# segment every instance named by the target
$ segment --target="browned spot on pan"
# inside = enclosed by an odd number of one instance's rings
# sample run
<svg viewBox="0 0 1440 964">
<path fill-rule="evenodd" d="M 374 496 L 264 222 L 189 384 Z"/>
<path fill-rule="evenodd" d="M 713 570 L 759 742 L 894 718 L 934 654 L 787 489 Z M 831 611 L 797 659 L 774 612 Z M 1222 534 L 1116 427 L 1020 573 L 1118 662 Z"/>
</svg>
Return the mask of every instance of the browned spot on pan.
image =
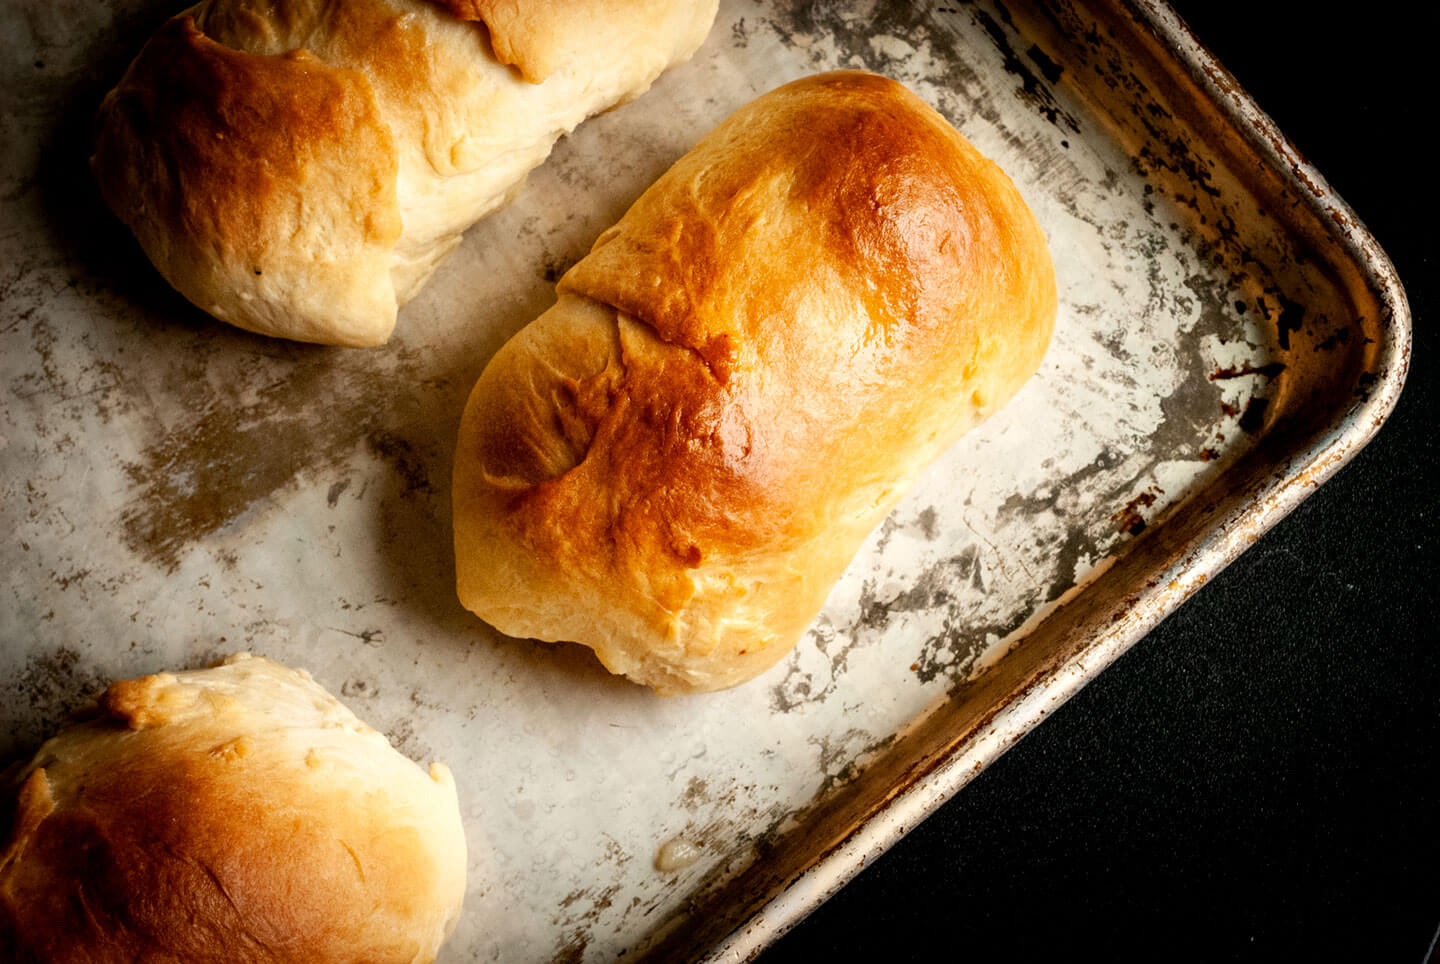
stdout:
<svg viewBox="0 0 1440 964">
<path fill-rule="evenodd" d="M 374 406 L 370 400 L 337 391 L 338 375 L 321 371 L 304 378 L 279 383 L 250 405 L 230 406 L 222 399 L 209 399 L 209 407 L 180 423 L 147 449 L 141 461 L 127 465 L 125 470 L 140 491 L 121 517 L 127 543 L 134 551 L 173 572 L 187 546 L 238 519 L 275 491 L 291 483 L 301 471 L 335 466 L 350 453 L 370 426 Z"/>
<path fill-rule="evenodd" d="M 175 570 L 188 547 L 260 508 L 275 494 L 294 489 L 299 478 L 334 472 L 362 446 L 395 466 L 406 493 L 432 493 L 436 459 L 406 441 L 392 386 L 406 379 L 383 369 L 395 361 L 382 355 L 356 364 L 327 353 L 301 356 L 281 378 L 250 394 L 245 404 L 234 404 L 238 391 L 228 395 L 202 387 L 181 391 L 195 411 L 148 446 L 141 459 L 125 466 L 137 490 L 122 514 L 121 525 L 129 549 L 169 571 Z M 332 506 L 346 486 L 340 483 L 329 492 Z"/>
</svg>

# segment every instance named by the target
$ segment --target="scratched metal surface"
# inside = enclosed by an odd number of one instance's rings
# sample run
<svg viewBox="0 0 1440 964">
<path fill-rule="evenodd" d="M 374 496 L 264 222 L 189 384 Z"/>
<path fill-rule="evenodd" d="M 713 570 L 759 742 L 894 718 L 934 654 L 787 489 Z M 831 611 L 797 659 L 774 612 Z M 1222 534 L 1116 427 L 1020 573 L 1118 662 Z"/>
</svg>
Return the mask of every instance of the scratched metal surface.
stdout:
<svg viewBox="0 0 1440 964">
<path fill-rule="evenodd" d="M 1399 390 L 1409 338 L 1403 296 L 1373 242 L 1161 6 L 944 4 L 726 2 L 703 50 L 637 102 L 589 122 L 564 142 L 512 206 L 478 226 L 401 319 L 392 344 L 363 352 L 261 340 L 213 322 L 168 290 L 101 206 L 85 172 L 89 123 L 99 99 L 173 3 L 21 0 L 0 28 L 0 374 L 0 532 L 0 761 L 28 751 L 74 706 L 108 679 L 200 664 L 240 648 L 306 667 L 416 760 L 445 759 L 456 773 L 471 851 L 466 914 L 441 960 L 567 960 L 742 958 L 755 952 L 1106 664 L 1362 445 Z M 463 398 L 495 348 L 553 300 L 552 283 L 652 180 L 714 124 L 759 93 L 813 71 L 842 66 L 875 69 L 908 83 L 1013 176 L 1048 232 L 1059 273 L 1062 311 L 1043 369 L 1011 405 L 944 456 L 868 542 L 797 651 L 764 677 L 731 692 L 666 701 L 607 675 L 583 649 L 499 638 L 454 601 L 447 477 Z M 677 872 L 655 869 L 658 848 L 677 837 L 696 846 L 700 859 Z"/>
</svg>

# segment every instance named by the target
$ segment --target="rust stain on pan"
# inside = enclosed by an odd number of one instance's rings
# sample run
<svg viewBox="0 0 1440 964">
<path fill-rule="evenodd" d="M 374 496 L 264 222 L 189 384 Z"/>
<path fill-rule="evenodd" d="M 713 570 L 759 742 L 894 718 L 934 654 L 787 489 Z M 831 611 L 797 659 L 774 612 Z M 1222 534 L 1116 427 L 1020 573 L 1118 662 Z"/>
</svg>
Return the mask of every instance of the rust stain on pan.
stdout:
<svg viewBox="0 0 1440 964">
<path fill-rule="evenodd" d="M 1265 378 L 1272 378 L 1284 371 L 1287 367 L 1285 363 L 1277 361 L 1258 366 L 1254 366 L 1247 364 L 1217 369 L 1208 376 L 1213 381 L 1231 379 L 1253 374 L 1260 375 Z"/>
<path fill-rule="evenodd" d="M 1158 496 L 1157 492 L 1152 489 L 1147 489 L 1136 496 L 1127 503 L 1125 507 L 1114 514 L 1111 518 L 1118 526 L 1119 531 L 1132 535 L 1138 535 L 1147 525 L 1141 511 L 1154 505 Z"/>
</svg>

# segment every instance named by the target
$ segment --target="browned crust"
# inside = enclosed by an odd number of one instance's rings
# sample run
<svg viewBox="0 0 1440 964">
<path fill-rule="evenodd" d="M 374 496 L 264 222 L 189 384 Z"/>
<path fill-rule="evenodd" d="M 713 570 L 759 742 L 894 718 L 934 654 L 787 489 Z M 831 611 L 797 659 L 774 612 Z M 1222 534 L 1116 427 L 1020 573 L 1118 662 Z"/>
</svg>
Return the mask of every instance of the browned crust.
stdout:
<svg viewBox="0 0 1440 964">
<path fill-rule="evenodd" d="M 991 304 L 1025 302 L 1030 273 L 1003 278 L 1005 267 L 1031 262 L 1033 237 L 1016 238 L 993 167 L 902 86 L 879 76 L 848 71 L 797 83 L 767 97 L 756 117 L 742 111 L 662 177 L 563 279 L 557 290 L 581 294 L 647 323 L 663 342 L 691 351 L 669 351 L 659 364 L 622 364 L 619 379 L 608 375 L 605 406 L 591 405 L 593 430 L 584 461 L 573 471 L 537 486 L 511 502 L 512 522 L 526 544 L 561 558 L 577 546 L 605 545 L 664 570 L 697 567 L 706 554 L 780 550 L 813 533 L 815 518 L 805 503 L 847 486 L 852 427 L 861 420 L 883 426 L 906 407 L 886 397 L 905 385 L 926 386 L 973 357 Z M 834 329 L 818 331 L 794 322 L 796 293 L 822 282 L 859 293 L 863 318 L 834 320 Z M 1034 342 L 1036 335 L 1019 327 L 1005 336 Z M 901 431 L 898 425 L 877 434 L 889 442 Z M 816 471 L 841 478 L 809 479 Z"/>
<path fill-rule="evenodd" d="M 276 56 L 260 56 L 230 49 L 208 39 L 187 15 L 168 21 L 151 40 L 101 110 L 95 169 L 107 202 L 129 224 L 151 205 L 188 233 L 216 239 L 237 253 L 253 249 L 258 257 L 276 229 L 271 224 L 286 210 L 296 208 L 309 168 L 337 156 L 347 156 L 348 181 L 356 196 L 370 198 L 377 217 L 358 220 L 354 228 L 364 240 L 393 244 L 402 228 L 393 203 L 396 165 L 387 127 L 379 117 L 367 82 L 360 73 L 327 67 L 302 50 Z"/>
<path fill-rule="evenodd" d="M 358 347 L 382 344 L 393 331 L 399 308 L 423 286 L 469 225 L 508 201 L 561 134 L 587 116 L 639 96 L 664 69 L 693 54 L 714 16 L 715 0 L 563 0 L 531 4 L 459 4 L 455 13 L 489 20 L 465 22 L 424 0 L 204 0 L 160 29 L 101 107 L 93 169 L 105 198 L 167 281 L 201 309 L 243 329 L 297 340 Z M 525 84 L 550 78 L 542 90 Z"/>
<path fill-rule="evenodd" d="M 359 72 L 328 67 L 303 50 L 270 57 L 231 49 L 206 37 L 187 14 L 162 25 L 100 108 L 92 167 L 107 205 L 129 226 L 161 273 L 195 303 L 210 311 L 247 282 L 260 285 L 267 271 L 293 285 L 304 285 L 309 262 L 291 256 L 297 231 L 310 227 L 311 211 L 332 197 L 343 199 L 332 223 L 325 224 L 323 258 L 331 261 L 366 248 L 392 248 L 402 229 L 395 192 L 397 161 L 392 135 L 381 117 L 368 80 Z"/>
<path fill-rule="evenodd" d="M 596 365 L 596 347 L 576 346 L 590 372 L 571 371 L 542 334 L 523 335 L 499 354 L 472 394 L 457 454 L 456 517 L 463 599 L 481 615 L 506 613 L 506 630 L 550 638 L 576 630 L 508 615 L 606 604 L 630 612 L 655 635 L 581 643 L 642 651 L 700 621 L 728 623 L 726 593 L 748 610 L 733 639 L 717 640 L 705 626 L 685 646 L 713 664 L 716 685 L 728 684 L 718 651 L 740 656 L 783 636 L 777 655 L 793 644 L 864 537 L 921 468 L 964 430 L 1000 405 L 1034 372 L 1049 340 L 1055 314 L 1054 277 L 1043 235 L 1010 180 L 919 99 L 895 82 L 863 72 L 837 72 L 789 84 L 738 111 L 667 172 L 559 283 L 562 312 L 536 322 L 543 332 L 567 323 L 566 295 L 612 307 L 619 315 L 616 343 Z M 563 426 L 565 458 L 533 458 L 555 450 L 556 426 Z M 746 575 L 764 570 L 771 584 L 751 593 Z M 472 543 L 471 526 L 490 542 Z"/>
<path fill-rule="evenodd" d="M 287 792 L 304 794 L 284 772 L 248 773 L 227 753 L 175 757 L 142 751 L 128 762 L 89 773 L 78 797 L 32 826 L 23 857 L 0 884 L 0 912 L 36 961 L 97 964 L 150 960 L 249 964 L 349 959 L 331 952 L 348 947 L 370 961 L 408 961 L 415 950 L 401 934 L 376 944 L 374 928 L 358 947 L 352 933 L 387 885 L 375 875 L 425 871 L 405 866 L 415 855 L 407 852 L 369 861 L 368 877 L 329 826 L 298 811 L 278 819 L 271 809 Z"/>
<path fill-rule="evenodd" d="M 1017 255 L 1029 262 L 1028 238 L 1017 238 L 1008 223 L 1015 202 L 997 193 L 994 167 L 899 84 L 877 75 L 841 71 L 789 85 L 728 121 L 656 183 L 560 282 L 559 290 L 581 293 L 647 322 L 667 341 L 692 348 L 722 373 L 738 361 L 744 345 L 754 354 L 782 346 L 770 320 L 786 317 L 796 288 L 826 266 L 837 269 L 841 285 L 865 291 L 870 329 L 862 335 L 890 347 L 864 358 L 866 366 L 910 372 L 935 350 L 972 337 L 975 322 L 966 317 L 977 296 L 1005 296 L 1030 280 L 984 277 Z"/>
<path fill-rule="evenodd" d="M 324 691 L 299 692 L 301 711 L 255 711 L 231 696 L 182 684 L 168 673 L 112 684 L 101 702 L 108 714 L 71 728 L 46 745 L 16 798 L 8 841 L 0 853 L 0 960 L 41 964 L 348 964 L 413 964 L 434 946 L 440 927 L 454 878 L 435 842 L 460 836 L 458 812 L 429 810 L 431 780 L 386 747 L 338 706 L 322 730 L 313 730 Z M 292 737 L 296 727 L 312 727 L 303 738 Z"/>
<path fill-rule="evenodd" d="M 645 594 L 665 612 L 682 608 L 694 590 L 686 571 L 699 567 L 707 556 L 734 556 L 792 537 L 777 522 L 786 509 L 766 483 L 774 481 L 765 460 L 749 444 L 755 433 L 745 403 L 719 384 L 699 356 L 621 329 L 618 363 L 590 379 L 564 384 L 562 391 L 574 397 L 572 434 L 576 450 L 585 454 L 571 469 L 516 494 L 508 506 L 508 523 L 524 547 L 563 571 L 643 583 Z M 486 452 L 488 467 L 507 464 L 504 452 Z M 491 423 L 503 431 L 508 419 Z"/>
</svg>

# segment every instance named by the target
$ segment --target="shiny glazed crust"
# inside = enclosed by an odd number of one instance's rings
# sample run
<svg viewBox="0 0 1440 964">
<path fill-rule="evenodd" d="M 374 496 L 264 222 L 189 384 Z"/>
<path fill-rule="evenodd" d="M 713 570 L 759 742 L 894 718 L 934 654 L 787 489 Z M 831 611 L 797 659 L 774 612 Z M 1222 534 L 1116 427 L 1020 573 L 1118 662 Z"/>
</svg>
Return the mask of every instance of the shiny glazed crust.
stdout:
<svg viewBox="0 0 1440 964">
<path fill-rule="evenodd" d="M 735 113 L 669 170 L 558 284 L 559 302 L 497 352 L 472 392 L 462 423 L 453 475 L 458 591 L 463 604 L 511 636 L 583 642 L 612 670 L 667 693 L 717 689 L 751 678 L 783 657 L 805 631 L 863 540 L 937 454 L 1011 397 L 1039 366 L 1057 313 L 1055 279 L 1043 233 L 1009 179 L 924 103 L 893 81 L 861 72 L 837 72 L 788 84 Z"/>
<path fill-rule="evenodd" d="M 307 341 L 356 346 L 382 344 L 393 331 L 398 308 L 423 285 L 468 226 L 512 198 L 559 137 L 591 115 L 641 95 L 664 69 L 693 55 L 714 17 L 717 0 L 569 0 L 528 13 L 514 4 L 457 1 L 464 19 L 427 0 L 205 0 L 164 25 L 101 105 L 92 167 L 107 204 L 131 229 L 161 274 L 196 305 L 227 322 L 261 333 Z"/>
<path fill-rule="evenodd" d="M 8 828 L 1 810 L 0 879 L 0 959 L 65 964 L 126 962 L 418 964 L 431 961 L 458 919 L 465 886 L 465 845 L 453 778 L 440 763 L 421 771 L 303 673 L 242 653 L 209 670 L 116 682 L 104 693 L 94 718 L 66 728 L 45 744 L 19 776 Z"/>
</svg>

